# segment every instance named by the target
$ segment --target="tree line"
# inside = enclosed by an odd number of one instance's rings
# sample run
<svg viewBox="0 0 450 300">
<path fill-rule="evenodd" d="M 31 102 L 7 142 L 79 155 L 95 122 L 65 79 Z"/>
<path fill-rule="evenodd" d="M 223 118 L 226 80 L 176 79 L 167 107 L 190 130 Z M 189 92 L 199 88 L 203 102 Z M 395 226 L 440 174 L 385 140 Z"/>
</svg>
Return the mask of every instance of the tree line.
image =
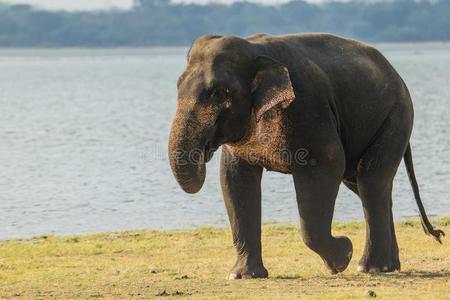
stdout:
<svg viewBox="0 0 450 300">
<path fill-rule="evenodd" d="M 107 47 L 130 46 L 188 46 L 197 36 L 207 33 L 230 34 L 243 36 L 261 32 L 275 34 L 314 31 L 330 32 L 371 42 L 385 41 L 390 42 L 450 41 L 450 0 L 419 1 L 405 0 L 374 2 L 363 2 L 355 0 L 348 2 L 331 2 L 319 5 L 297 0 L 284 4 L 271 6 L 245 2 L 238 2 L 230 5 L 216 4 L 201 5 L 191 4 L 173 4 L 168 0 L 135 0 L 134 9 L 85 12 L 49 11 L 36 9 L 28 5 L 14 5 L 0 4 L 0 47 Z"/>
</svg>

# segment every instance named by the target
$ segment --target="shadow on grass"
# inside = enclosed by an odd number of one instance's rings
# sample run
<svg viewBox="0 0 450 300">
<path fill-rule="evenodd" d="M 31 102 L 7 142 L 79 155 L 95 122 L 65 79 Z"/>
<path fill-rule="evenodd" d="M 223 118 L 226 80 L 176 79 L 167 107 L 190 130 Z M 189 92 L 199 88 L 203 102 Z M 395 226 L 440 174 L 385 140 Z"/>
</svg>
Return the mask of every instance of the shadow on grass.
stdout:
<svg viewBox="0 0 450 300">
<path fill-rule="evenodd" d="M 299 275 L 285 275 L 287 276 L 281 275 L 276 275 L 278 276 L 270 277 L 269 278 L 269 279 L 273 279 L 288 280 L 294 280 L 303 278 L 305 278 Z"/>
<path fill-rule="evenodd" d="M 335 276 L 330 276 L 326 275 L 322 276 L 316 276 L 308 277 L 310 276 L 292 275 L 278 275 L 270 278 L 270 279 L 283 280 L 314 279 L 312 278 L 329 279 L 352 280 L 358 281 L 359 280 L 367 280 L 367 276 L 373 277 L 379 279 L 399 279 L 416 278 L 431 279 L 442 278 L 446 278 L 450 279 L 450 271 L 402 271 L 400 272 L 387 273 L 369 274 L 362 274 L 350 275 L 342 274 Z"/>
<path fill-rule="evenodd" d="M 400 279 L 411 278 L 431 278 L 429 279 L 437 278 L 449 278 L 450 280 L 450 271 L 445 270 L 447 271 L 403 271 L 391 273 L 379 274 L 374 274 L 370 276 L 379 277 L 384 277 Z"/>
</svg>

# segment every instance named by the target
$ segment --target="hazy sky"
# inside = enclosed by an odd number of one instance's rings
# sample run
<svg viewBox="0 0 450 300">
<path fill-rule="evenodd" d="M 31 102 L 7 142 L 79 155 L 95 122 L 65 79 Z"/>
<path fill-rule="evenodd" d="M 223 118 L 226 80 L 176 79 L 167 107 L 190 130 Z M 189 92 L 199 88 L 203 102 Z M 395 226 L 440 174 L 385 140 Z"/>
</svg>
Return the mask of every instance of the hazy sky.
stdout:
<svg viewBox="0 0 450 300">
<path fill-rule="evenodd" d="M 0 2 L 7 3 L 23 3 L 32 4 L 38 6 L 42 8 L 53 9 L 80 10 L 92 10 L 96 9 L 117 8 L 128 8 L 132 6 L 133 0 L 0 0 Z M 253 2 L 268 3 L 280 3 L 287 2 L 290 0 L 249 0 Z M 211 0 L 176 0 L 173 2 L 188 2 L 203 3 L 212 2 Z M 213 2 L 229 3 L 236 1 L 237 0 L 213 0 Z M 306 0 L 309 2 L 313 2 L 317 3 L 320 2 L 329 1 L 327 0 Z"/>
</svg>

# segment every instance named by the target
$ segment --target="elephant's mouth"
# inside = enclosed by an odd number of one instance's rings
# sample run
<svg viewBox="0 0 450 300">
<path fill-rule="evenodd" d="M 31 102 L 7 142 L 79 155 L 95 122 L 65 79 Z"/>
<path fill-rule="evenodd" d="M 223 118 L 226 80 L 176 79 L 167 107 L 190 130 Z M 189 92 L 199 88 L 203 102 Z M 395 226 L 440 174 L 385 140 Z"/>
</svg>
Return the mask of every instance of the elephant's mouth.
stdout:
<svg viewBox="0 0 450 300">
<path fill-rule="evenodd" d="M 205 144 L 204 151 L 204 159 L 205 163 L 208 163 L 212 158 L 214 154 L 221 145 L 224 144 L 224 137 L 221 131 L 218 127 L 219 118 L 218 118 L 212 130 L 210 137 Z"/>
<path fill-rule="evenodd" d="M 217 142 L 211 141 L 205 144 L 204 155 L 205 161 L 206 163 L 210 161 L 212 158 L 215 152 L 220 146 Z"/>
</svg>

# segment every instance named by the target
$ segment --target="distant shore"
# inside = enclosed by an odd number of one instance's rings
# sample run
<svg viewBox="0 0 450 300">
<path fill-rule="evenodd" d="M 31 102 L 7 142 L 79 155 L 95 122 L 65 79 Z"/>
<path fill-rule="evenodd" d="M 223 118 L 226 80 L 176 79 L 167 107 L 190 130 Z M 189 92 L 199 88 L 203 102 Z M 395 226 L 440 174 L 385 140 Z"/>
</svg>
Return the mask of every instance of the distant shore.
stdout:
<svg viewBox="0 0 450 300">
<path fill-rule="evenodd" d="M 73 46 L 69 47 L 65 46 L 38 46 L 10 47 L 0 46 L 0 51 L 3 52 L 37 50 L 61 50 L 72 51 L 108 50 L 120 52 L 123 51 L 134 51 L 139 52 L 151 49 L 152 51 L 159 50 L 167 54 L 167 51 L 177 53 L 181 50 L 188 50 L 192 45 L 188 44 L 180 45 L 168 45 L 128 46 Z M 407 49 L 412 46 L 423 46 L 424 49 L 450 49 L 450 41 L 427 41 L 405 42 L 399 42 L 381 41 L 377 42 L 365 41 L 361 41 L 368 44 L 386 48 L 396 48 Z"/>
<path fill-rule="evenodd" d="M 389 274 L 368 275 L 355 272 L 364 244 L 364 224 L 360 222 L 336 224 L 333 229 L 334 235 L 347 235 L 352 239 L 354 247 L 353 259 L 348 269 L 340 275 L 329 275 L 320 259 L 302 243 L 297 228 L 291 225 L 267 224 L 263 226 L 263 258 L 269 273 L 269 279 L 259 280 L 225 281 L 225 276 L 235 259 L 229 229 L 203 228 L 193 230 L 163 231 L 147 230 L 107 233 L 67 237 L 44 236 L 31 239 L 4 241 L 0 242 L 0 298 L 34 299 L 39 298 L 121 298 L 157 298 L 161 296 L 185 296 L 195 298 L 217 298 L 292 299 L 300 297 L 310 299 L 349 299 L 367 298 L 374 295 L 388 299 L 407 299 L 412 298 L 445 299 L 448 295 L 448 285 L 450 278 L 450 261 L 448 242 L 444 239 L 442 246 L 423 233 L 419 221 L 404 221 L 396 224 L 397 235 L 399 242 L 402 271 Z M 435 226 L 450 234 L 450 216 L 432 220 Z"/>
</svg>

